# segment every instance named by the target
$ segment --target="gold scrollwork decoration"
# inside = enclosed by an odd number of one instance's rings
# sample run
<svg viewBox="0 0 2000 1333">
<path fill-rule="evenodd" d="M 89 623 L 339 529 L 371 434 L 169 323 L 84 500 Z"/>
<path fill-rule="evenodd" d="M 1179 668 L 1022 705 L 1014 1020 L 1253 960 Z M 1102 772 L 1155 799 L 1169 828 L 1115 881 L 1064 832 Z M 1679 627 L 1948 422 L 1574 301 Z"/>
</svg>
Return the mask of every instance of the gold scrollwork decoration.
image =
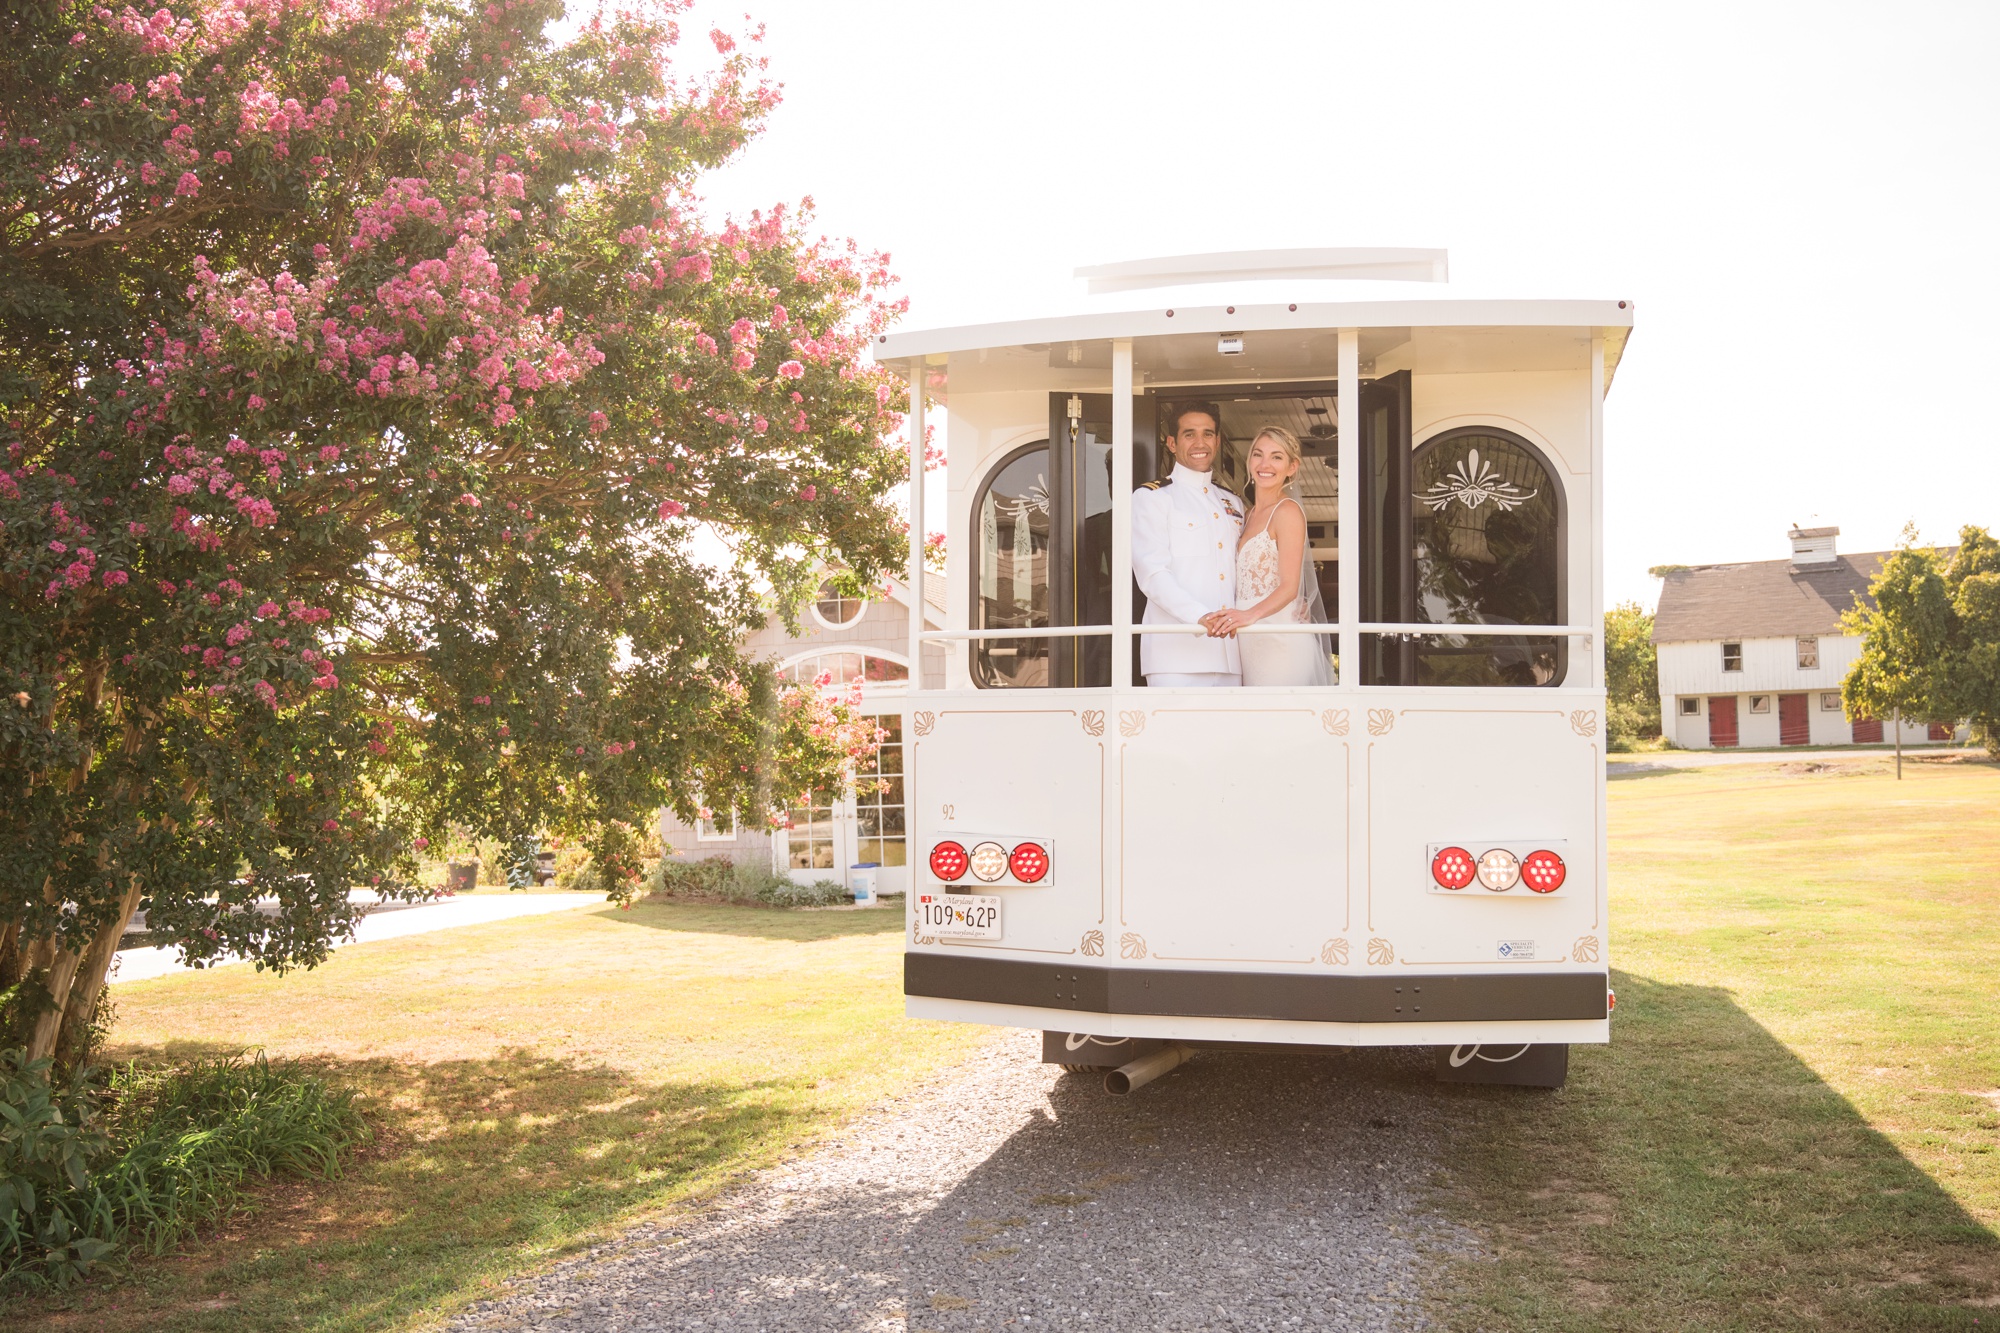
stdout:
<svg viewBox="0 0 2000 1333">
<path fill-rule="evenodd" d="M 1597 715 L 1594 710 L 1575 710 L 1569 714 L 1569 724 L 1574 732 L 1581 737 L 1593 737 L 1597 732 L 1598 726 Z"/>
<path fill-rule="evenodd" d="M 1598 938 L 1591 934 L 1576 939 L 1570 955 L 1575 963 L 1596 964 L 1600 958 L 1600 944 Z"/>
<path fill-rule="evenodd" d="M 1082 714 L 1081 720 L 1083 729 L 1087 734 L 1093 737 L 1102 737 L 1105 730 L 1105 714 L 1103 710 L 1085 710 Z"/>
<path fill-rule="evenodd" d="M 1080 951 L 1084 956 L 1095 957 L 1102 957 L 1104 950 L 1104 937 L 1102 932 L 1097 930 L 1090 930 L 1083 935 L 1080 946 Z"/>
<path fill-rule="evenodd" d="M 928 736 L 932 731 L 936 723 L 936 715 L 929 711 L 917 711 L 914 716 L 914 731 L 919 736 Z"/>
<path fill-rule="evenodd" d="M 1135 737 L 1145 729 L 1146 717 L 1142 709 L 1141 710 L 1121 711 L 1119 725 L 1120 734 L 1127 738 Z"/>
<path fill-rule="evenodd" d="M 1349 712 L 1344 709 L 1330 709 L 1322 711 L 1321 720 L 1324 730 L 1333 736 L 1346 737 L 1349 731 Z"/>
<path fill-rule="evenodd" d="M 1370 966 L 1386 966 L 1394 962 L 1395 954 L 1393 946 L 1387 939 L 1376 937 L 1369 940 L 1367 948 L 1367 961 Z"/>
<path fill-rule="evenodd" d="M 914 942 L 918 945 L 928 946 L 937 944 L 936 937 L 917 935 Z"/>
<path fill-rule="evenodd" d="M 1128 932 L 1120 936 L 1120 958 L 1128 960 L 1144 960 L 1147 956 L 1147 946 L 1142 936 Z"/>
<path fill-rule="evenodd" d="M 1338 966 L 1346 966 L 1349 960 L 1349 942 L 1344 938 L 1334 938 L 1326 941 L 1322 946 L 1319 957 L 1323 963 Z"/>
<path fill-rule="evenodd" d="M 1387 734 L 1395 725 L 1395 715 L 1392 709 L 1369 709 L 1368 714 L 1368 730 L 1371 735 L 1380 737 Z"/>
</svg>

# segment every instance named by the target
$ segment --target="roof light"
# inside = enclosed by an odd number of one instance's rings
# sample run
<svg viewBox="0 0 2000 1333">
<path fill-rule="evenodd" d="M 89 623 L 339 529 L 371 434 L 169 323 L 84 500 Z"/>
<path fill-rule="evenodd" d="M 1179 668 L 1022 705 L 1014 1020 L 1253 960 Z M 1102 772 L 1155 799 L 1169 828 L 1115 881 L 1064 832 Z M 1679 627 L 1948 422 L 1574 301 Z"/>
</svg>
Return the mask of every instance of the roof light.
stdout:
<svg viewBox="0 0 2000 1333">
<path fill-rule="evenodd" d="M 955 841 L 946 840 L 935 844 L 930 854 L 929 863 L 933 874 L 943 881 L 951 882 L 962 878 L 968 869 L 970 862 L 967 852 L 962 845 Z"/>
<path fill-rule="evenodd" d="M 1566 877 L 1566 867 L 1562 858 L 1554 852 L 1546 850 L 1533 851 L 1521 864 L 1521 878 L 1532 891 L 1539 893 L 1550 893 L 1560 888 Z"/>
<path fill-rule="evenodd" d="M 1045 849 L 1033 841 L 1026 841 L 1016 845 L 1009 858 L 1009 868 L 1016 879 L 1023 883 L 1036 883 L 1046 875 L 1050 867 L 1050 858 Z"/>
<path fill-rule="evenodd" d="M 989 883 L 999 880 L 1008 870 L 1008 852 L 999 842 L 985 841 L 976 845 L 970 852 L 970 867 L 975 879 Z"/>
<path fill-rule="evenodd" d="M 1520 878 L 1520 863 L 1513 853 L 1503 848 L 1492 848 L 1479 857 L 1477 876 L 1481 884 L 1490 891 L 1503 892 L 1513 888 Z"/>
<path fill-rule="evenodd" d="M 1444 888 L 1454 890 L 1463 889 L 1472 882 L 1476 872 L 1475 864 L 1469 852 L 1462 848 L 1451 846 L 1440 850 L 1434 858 L 1431 867 L 1434 881 Z"/>
</svg>

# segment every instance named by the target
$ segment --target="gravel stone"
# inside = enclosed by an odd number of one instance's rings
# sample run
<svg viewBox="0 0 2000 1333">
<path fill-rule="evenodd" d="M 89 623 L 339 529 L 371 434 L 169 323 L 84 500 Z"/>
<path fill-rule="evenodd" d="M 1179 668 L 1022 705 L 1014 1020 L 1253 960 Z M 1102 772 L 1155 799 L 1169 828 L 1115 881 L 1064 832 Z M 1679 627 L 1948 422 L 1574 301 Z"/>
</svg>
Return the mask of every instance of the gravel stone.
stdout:
<svg viewBox="0 0 2000 1333">
<path fill-rule="evenodd" d="M 1422 1291 L 1441 1254 L 1472 1249 L 1472 1237 L 1432 1213 L 1423 1202 L 1443 1134 L 1427 1051 L 1383 1049 L 1294 1054 L 1207 1052 L 1124 1099 L 1106 1095 L 1097 1075 L 1067 1075 L 1039 1062 L 1039 1033 L 1009 1033 L 934 1084 L 858 1119 L 841 1140 L 755 1176 L 706 1207 L 633 1231 L 460 1313 L 447 1327 L 466 1333 L 506 1330 L 663 1330 L 892 1333 L 1059 1330 L 1422 1330 Z"/>
</svg>

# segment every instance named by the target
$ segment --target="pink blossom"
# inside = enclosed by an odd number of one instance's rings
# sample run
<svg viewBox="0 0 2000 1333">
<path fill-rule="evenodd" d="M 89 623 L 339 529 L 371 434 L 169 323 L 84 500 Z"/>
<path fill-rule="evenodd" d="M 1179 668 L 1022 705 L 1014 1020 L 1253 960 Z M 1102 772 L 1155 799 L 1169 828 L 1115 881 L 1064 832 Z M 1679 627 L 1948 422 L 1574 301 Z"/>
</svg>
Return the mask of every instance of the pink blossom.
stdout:
<svg viewBox="0 0 2000 1333">
<path fill-rule="evenodd" d="M 200 182 L 198 177 L 192 170 L 183 173 L 176 185 L 174 193 L 178 196 L 186 196 L 190 197 L 198 195 L 200 190 Z"/>
<path fill-rule="evenodd" d="M 339 683 L 338 677 L 331 673 L 315 678 L 314 685 L 321 689 L 330 690 L 337 687 Z"/>
<path fill-rule="evenodd" d="M 341 449 L 335 445 L 329 444 L 321 447 L 317 454 L 321 462 L 330 463 L 337 461 L 341 455 Z"/>
<path fill-rule="evenodd" d="M 202 656 L 203 665 L 210 668 L 217 668 L 223 663 L 225 654 L 220 648 L 210 647 L 203 651 Z"/>
<path fill-rule="evenodd" d="M 338 829 L 339 825 L 337 819 L 331 818 L 327 818 L 321 826 L 323 831 L 334 831 Z"/>
<path fill-rule="evenodd" d="M 102 582 L 107 586 L 123 586 L 129 582 L 129 574 L 123 570 L 112 570 L 105 573 L 102 577 Z"/>
<path fill-rule="evenodd" d="M 664 520 L 678 516 L 685 511 L 685 506 L 677 501 L 669 499 L 661 502 L 658 508 L 658 517 Z"/>
<path fill-rule="evenodd" d="M 248 396 L 246 404 L 250 411 L 260 411 L 267 406 L 267 400 L 254 393 Z"/>
<path fill-rule="evenodd" d="M 260 700 L 267 706 L 275 706 L 276 698 L 276 690 L 269 681 L 261 679 L 253 683 L 253 691 Z"/>
<path fill-rule="evenodd" d="M 603 411 L 592 411 L 589 415 L 588 420 L 589 428 L 592 433 L 601 433 L 608 428 L 608 418 Z"/>
<path fill-rule="evenodd" d="M 459 498 L 460 503 L 472 508 L 477 508 L 481 507 L 481 500 L 475 495 L 469 492 L 461 495 Z"/>
<path fill-rule="evenodd" d="M 814 485 L 808 484 L 801 489 L 799 493 L 799 498 L 804 501 L 811 502 L 816 498 L 817 491 Z"/>
<path fill-rule="evenodd" d="M 713 355 L 717 353 L 718 347 L 714 339 L 704 332 L 696 335 L 694 342 L 697 349 L 708 355 Z"/>
<path fill-rule="evenodd" d="M 256 614 L 263 619 L 279 615 L 283 612 L 281 607 L 273 601 L 265 600 L 256 610 Z"/>
<path fill-rule="evenodd" d="M 217 163 L 227 165 L 233 161 L 233 156 L 228 150 L 217 150 L 212 154 L 213 160 Z"/>
<path fill-rule="evenodd" d="M 496 426 L 504 426 L 514 419 L 516 415 L 515 409 L 510 404 L 502 403 L 494 409 L 493 421 Z"/>
<path fill-rule="evenodd" d="M 225 637 L 228 646 L 235 647 L 250 637 L 253 633 L 251 625 L 247 622 L 240 622 L 229 629 Z"/>
<path fill-rule="evenodd" d="M 753 430 L 760 435 L 766 432 L 769 424 L 767 419 L 761 416 L 753 417 L 752 424 Z"/>
<path fill-rule="evenodd" d="M 748 348 L 740 348 L 732 358 L 732 364 L 737 371 L 747 371 L 752 368 L 755 359 L 753 353 Z"/>
<path fill-rule="evenodd" d="M 803 377 L 804 371 L 803 365 L 797 360 L 788 360 L 777 366 L 777 374 L 782 378 L 790 380 L 797 380 Z"/>
</svg>

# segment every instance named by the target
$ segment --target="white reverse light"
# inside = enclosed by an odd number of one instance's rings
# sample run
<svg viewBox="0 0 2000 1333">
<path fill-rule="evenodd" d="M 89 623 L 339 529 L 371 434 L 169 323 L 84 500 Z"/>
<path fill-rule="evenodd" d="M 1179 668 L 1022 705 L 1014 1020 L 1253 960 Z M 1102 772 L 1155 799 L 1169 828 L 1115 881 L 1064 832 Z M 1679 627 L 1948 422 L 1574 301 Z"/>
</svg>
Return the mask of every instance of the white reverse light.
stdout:
<svg viewBox="0 0 2000 1333">
<path fill-rule="evenodd" d="M 1520 879 L 1520 863 L 1513 853 L 1503 848 L 1494 848 L 1484 853 L 1478 860 L 1477 878 L 1486 889 L 1497 892 L 1509 891 Z M 977 864 L 975 859 L 975 873 L 977 873 Z"/>
<path fill-rule="evenodd" d="M 984 841 L 973 847 L 970 854 L 970 869 L 975 878 L 981 881 L 990 883 L 999 880 L 1008 873 L 1008 850 L 996 841 Z"/>
</svg>

